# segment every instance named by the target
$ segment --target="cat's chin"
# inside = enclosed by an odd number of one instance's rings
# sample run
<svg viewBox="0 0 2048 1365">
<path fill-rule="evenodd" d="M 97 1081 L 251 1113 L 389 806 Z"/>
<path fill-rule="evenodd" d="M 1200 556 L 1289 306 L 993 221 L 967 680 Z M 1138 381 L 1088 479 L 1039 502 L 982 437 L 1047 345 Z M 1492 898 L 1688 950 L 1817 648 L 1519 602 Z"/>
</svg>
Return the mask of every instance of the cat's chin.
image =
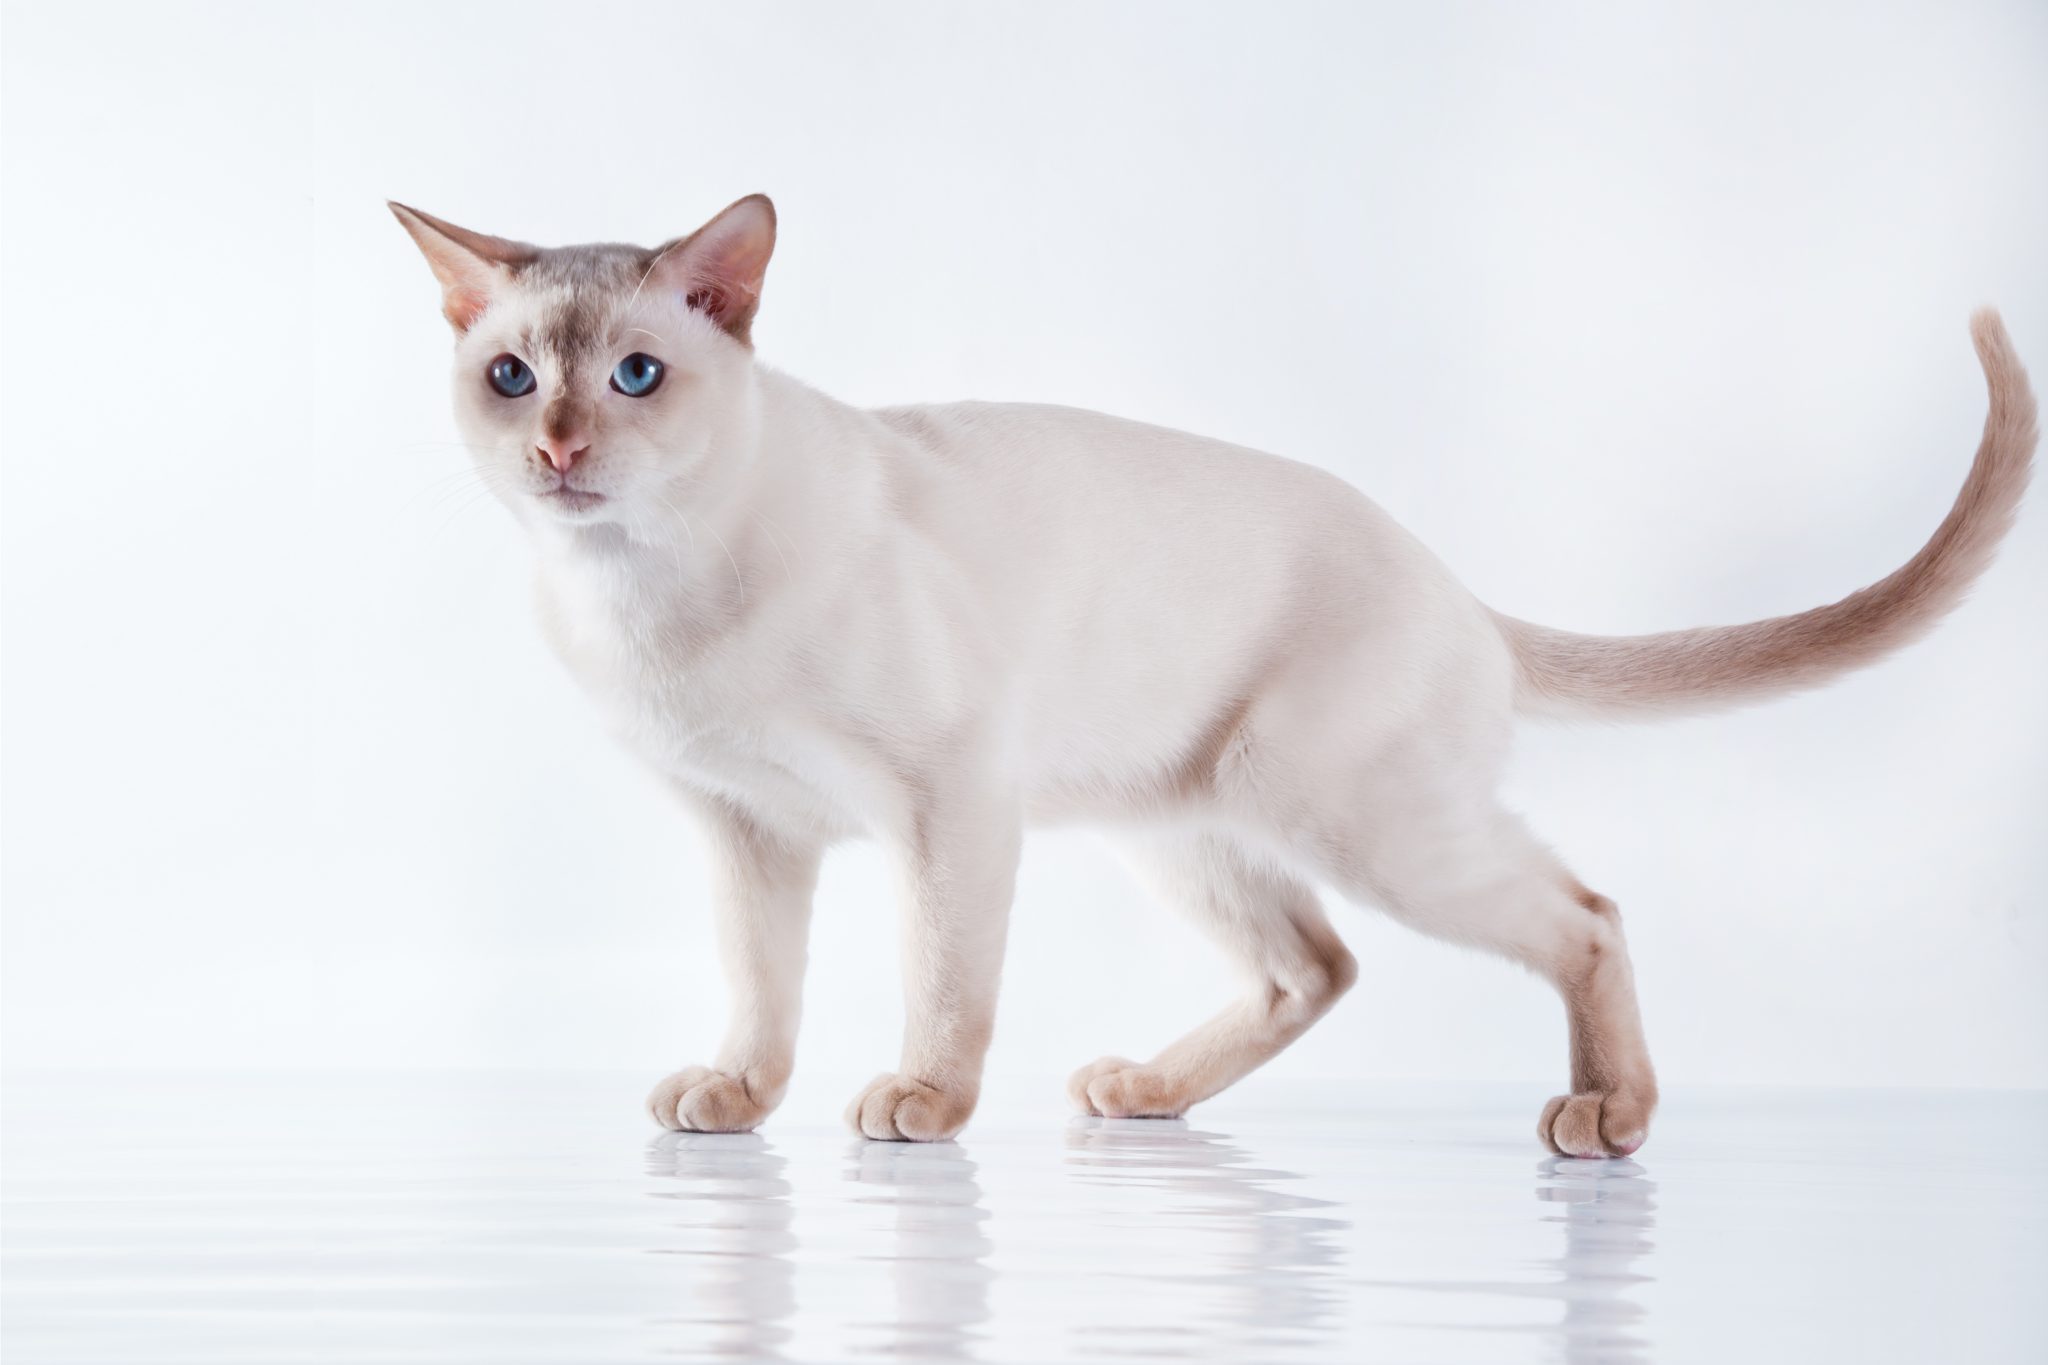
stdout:
<svg viewBox="0 0 2048 1365">
<path fill-rule="evenodd" d="M 604 518 L 609 511 L 611 500 L 603 494 L 564 487 L 560 487 L 537 495 L 537 502 L 551 514 L 566 521 L 580 524 Z"/>
</svg>

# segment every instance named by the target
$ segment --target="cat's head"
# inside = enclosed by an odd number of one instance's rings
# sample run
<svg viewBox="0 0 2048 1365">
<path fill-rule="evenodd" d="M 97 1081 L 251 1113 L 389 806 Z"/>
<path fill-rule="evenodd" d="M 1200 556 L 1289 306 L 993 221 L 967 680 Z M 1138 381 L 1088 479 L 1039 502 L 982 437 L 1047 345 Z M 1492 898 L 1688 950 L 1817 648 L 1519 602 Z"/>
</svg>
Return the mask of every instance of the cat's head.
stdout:
<svg viewBox="0 0 2048 1365">
<path fill-rule="evenodd" d="M 775 239 L 775 210 L 764 195 L 736 201 L 694 234 L 651 249 L 610 243 L 548 249 L 468 231 L 396 203 L 390 207 L 425 255 L 443 289 L 443 313 L 455 330 L 455 407 L 457 422 L 486 484 L 522 518 L 538 516 L 569 524 L 615 523 L 627 528 L 660 520 L 713 476 L 716 456 L 740 448 L 752 420 L 750 327 Z"/>
</svg>

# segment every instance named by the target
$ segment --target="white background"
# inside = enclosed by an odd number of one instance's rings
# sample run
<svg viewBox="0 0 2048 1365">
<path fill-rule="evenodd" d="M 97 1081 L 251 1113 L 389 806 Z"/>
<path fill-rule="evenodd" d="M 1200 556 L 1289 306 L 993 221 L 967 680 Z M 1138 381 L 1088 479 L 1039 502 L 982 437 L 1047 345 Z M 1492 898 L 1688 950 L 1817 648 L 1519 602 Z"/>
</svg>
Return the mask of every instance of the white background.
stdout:
<svg viewBox="0 0 2048 1365">
<path fill-rule="evenodd" d="M 629 1066 L 654 1076 L 711 1054 L 721 1013 L 694 838 L 548 657 L 527 617 L 528 557 L 511 520 L 467 481 L 446 405 L 446 336 L 430 275 L 381 202 L 394 196 L 478 229 L 545 242 L 669 237 L 751 190 L 775 196 L 784 229 L 756 339 L 768 359 L 856 403 L 976 397 L 1062 401 L 1197 430 L 1327 465 L 1375 495 L 1501 610 L 1576 628 L 1627 631 L 1744 619 L 1824 602 L 1893 568 L 1933 529 L 1964 473 L 1983 413 L 1966 314 L 1997 301 L 2038 376 L 2048 371 L 2048 10 L 2037 4 L 1625 7 L 532 6 L 8 6 L 5 22 L 5 1044 L 11 1067 Z M 1714 1082 L 2048 1085 L 2048 512 L 2038 494 L 1981 590 L 1931 642 L 1825 693 L 1739 715 L 1651 728 L 1528 732 L 1512 793 L 1590 882 L 1624 905 L 1665 1087 Z M 1106 1050 L 1142 1055 L 1220 1005 L 1232 987 L 1222 963 L 1078 832 L 1029 844 L 992 1067 L 1055 1105 L 1055 1077 Z M 1352 997 L 1272 1070 L 1293 1077 L 1562 1079 L 1561 1011 L 1532 979 L 1339 908 L 1364 973 Z M 836 853 L 822 889 L 796 1107 L 823 1114 L 896 1057 L 894 915 L 872 850 Z"/>
</svg>

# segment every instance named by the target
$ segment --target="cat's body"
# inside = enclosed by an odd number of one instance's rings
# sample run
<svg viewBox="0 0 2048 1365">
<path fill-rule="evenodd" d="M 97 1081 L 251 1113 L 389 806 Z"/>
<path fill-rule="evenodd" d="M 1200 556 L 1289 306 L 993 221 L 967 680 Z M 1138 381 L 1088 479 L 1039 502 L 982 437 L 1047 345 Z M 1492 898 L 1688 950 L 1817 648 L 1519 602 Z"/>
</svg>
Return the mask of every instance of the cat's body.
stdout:
<svg viewBox="0 0 2048 1365">
<path fill-rule="evenodd" d="M 765 454 L 761 480 L 773 498 L 748 497 L 738 518 L 700 517 L 696 544 L 645 551 L 638 568 L 615 573 L 630 548 L 549 541 L 540 588 L 550 638 L 639 749 L 672 775 L 744 802 L 794 812 L 836 835 L 867 834 L 901 795 L 902 772 L 937 764 L 956 729 L 987 726 L 1007 783 L 1032 822 L 1233 816 L 1207 783 L 1223 753 L 1202 756 L 1197 738 L 1250 717 L 1234 715 L 1304 660 L 1321 669 L 1343 654 L 1329 701 L 1351 726 L 1406 732 L 1424 717 L 1438 673 L 1491 695 L 1504 721 L 1511 689 L 1508 649 L 1486 613 L 1417 542 L 1356 491 L 1323 471 L 1213 441 L 1067 408 L 977 403 L 868 412 L 847 409 L 759 366 L 766 407 L 830 425 L 836 467 L 826 481 Z M 802 449 L 779 441 L 769 417 L 763 451 Z M 664 632 L 687 612 L 699 622 Z"/>
<path fill-rule="evenodd" d="M 2032 447 L 2032 401 L 1995 317 L 1977 323 L 1994 409 L 1970 483 L 1935 542 L 1899 574 L 1837 606 L 1761 625 L 1622 641 L 1573 636 L 1496 617 L 1375 504 L 1328 473 L 1223 443 L 1071 409 L 991 403 L 857 411 L 753 362 L 747 333 L 772 237 L 772 213 L 756 198 L 658 253 L 611 247 L 542 252 L 399 211 L 441 277 L 458 331 L 458 411 L 490 479 L 537 534 L 543 621 L 557 650 L 625 737 L 699 813 L 718 855 L 717 915 L 735 1008 L 717 1067 L 680 1071 L 649 1098 L 667 1127 L 751 1128 L 779 1099 L 791 1068 L 811 888 L 826 844 L 871 835 L 895 851 L 904 876 L 907 1031 L 901 1066 L 858 1096 L 848 1117 L 870 1137 L 930 1139 L 957 1132 L 972 1110 L 989 1033 L 1021 829 L 1031 823 L 1082 820 L 1107 827 L 1168 897 L 1196 916 L 1253 977 L 1248 997 L 1145 1065 L 1105 1057 L 1073 1077 L 1075 1103 L 1106 1115 L 1176 1114 L 1234 1081 L 1298 1036 L 1350 984 L 1354 968 L 1308 886 L 1320 880 L 1430 933 L 1503 952 L 1558 984 L 1573 1032 L 1572 1090 L 1543 1112 L 1544 1140 L 1575 1155 L 1631 1152 L 1642 1140 L 1656 1096 L 1615 907 L 1580 883 L 1493 798 L 1517 711 L 1718 705 L 1821 681 L 1929 627 L 1983 566 L 2017 503 Z"/>
</svg>

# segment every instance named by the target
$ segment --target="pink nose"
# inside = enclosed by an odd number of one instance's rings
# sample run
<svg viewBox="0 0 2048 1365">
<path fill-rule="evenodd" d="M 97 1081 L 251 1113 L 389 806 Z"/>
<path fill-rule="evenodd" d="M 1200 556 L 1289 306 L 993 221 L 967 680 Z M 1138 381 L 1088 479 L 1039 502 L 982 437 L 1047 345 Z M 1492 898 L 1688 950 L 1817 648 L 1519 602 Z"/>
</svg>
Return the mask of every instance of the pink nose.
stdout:
<svg viewBox="0 0 2048 1365">
<path fill-rule="evenodd" d="M 576 462 L 588 454 L 589 446 L 580 435 L 563 438 L 546 437 L 540 442 L 537 448 L 551 466 L 559 473 L 567 474 Z"/>
</svg>

